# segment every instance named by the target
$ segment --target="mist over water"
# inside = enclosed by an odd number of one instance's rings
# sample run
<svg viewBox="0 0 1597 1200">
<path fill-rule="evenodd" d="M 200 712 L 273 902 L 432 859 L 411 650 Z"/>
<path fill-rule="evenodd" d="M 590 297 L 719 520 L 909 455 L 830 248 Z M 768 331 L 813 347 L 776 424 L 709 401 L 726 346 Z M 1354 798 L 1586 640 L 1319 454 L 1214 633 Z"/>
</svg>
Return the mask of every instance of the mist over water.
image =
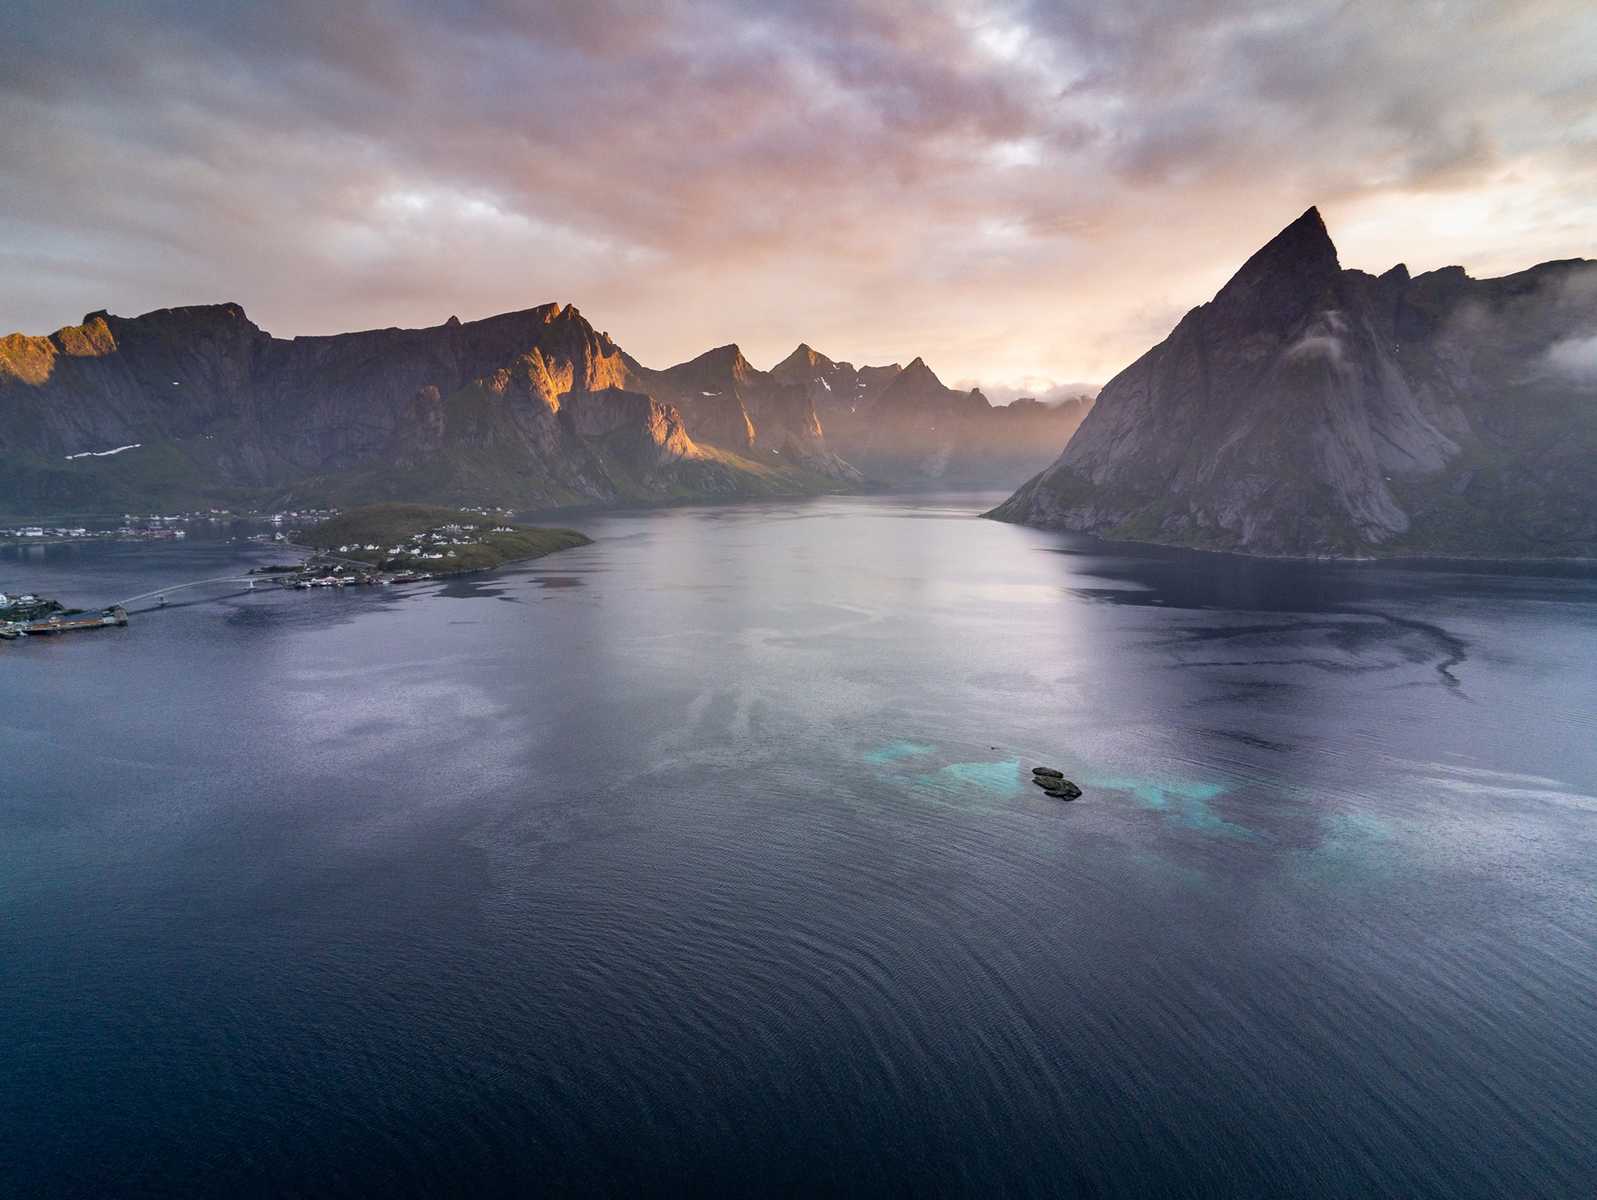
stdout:
<svg viewBox="0 0 1597 1200">
<path fill-rule="evenodd" d="M 0 727 L 0 1193 L 66 1195 L 756 1191 L 1371 1197 L 1584 1195 L 1597 1169 L 1597 578 L 1586 568 L 1289 564 L 1120 547 L 977 520 L 996 496 L 850 498 L 583 517 L 594 544 L 515 569 L 412 589 L 243 594 L 134 614 L 130 628 L 0 645 L 7 701 Z M 259 546 L 201 542 L 0 550 L 0 590 L 19 585 L 85 606 L 278 558 Z M 1087 792 L 1073 805 L 1050 800 L 1027 781 L 1037 764 L 1058 766 Z"/>
</svg>

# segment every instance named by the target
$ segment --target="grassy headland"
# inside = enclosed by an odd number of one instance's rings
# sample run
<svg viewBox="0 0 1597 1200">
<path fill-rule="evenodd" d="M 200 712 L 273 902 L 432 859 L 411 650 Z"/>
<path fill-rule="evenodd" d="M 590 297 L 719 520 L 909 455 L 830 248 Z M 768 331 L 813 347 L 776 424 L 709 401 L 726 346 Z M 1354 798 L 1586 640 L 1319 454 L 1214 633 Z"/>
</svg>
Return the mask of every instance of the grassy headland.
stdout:
<svg viewBox="0 0 1597 1200">
<path fill-rule="evenodd" d="M 414 504 L 380 504 L 350 510 L 318 525 L 304 535 L 308 543 L 320 551 L 390 569 L 426 571 L 436 576 L 488 569 L 510 562 L 527 560 L 588 543 L 592 540 L 575 530 L 512 525 L 500 514 Z"/>
</svg>

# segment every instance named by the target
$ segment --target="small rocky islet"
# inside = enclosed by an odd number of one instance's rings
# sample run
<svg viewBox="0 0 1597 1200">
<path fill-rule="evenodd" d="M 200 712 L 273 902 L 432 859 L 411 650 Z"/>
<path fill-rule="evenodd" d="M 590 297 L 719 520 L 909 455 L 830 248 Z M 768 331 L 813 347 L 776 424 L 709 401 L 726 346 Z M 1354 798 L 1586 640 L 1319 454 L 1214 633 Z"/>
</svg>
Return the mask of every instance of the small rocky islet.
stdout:
<svg viewBox="0 0 1597 1200">
<path fill-rule="evenodd" d="M 1045 794 L 1051 798 L 1067 801 L 1072 801 L 1083 795 L 1080 787 L 1064 777 L 1062 771 L 1049 767 L 1033 767 L 1033 782 L 1044 789 Z"/>
</svg>

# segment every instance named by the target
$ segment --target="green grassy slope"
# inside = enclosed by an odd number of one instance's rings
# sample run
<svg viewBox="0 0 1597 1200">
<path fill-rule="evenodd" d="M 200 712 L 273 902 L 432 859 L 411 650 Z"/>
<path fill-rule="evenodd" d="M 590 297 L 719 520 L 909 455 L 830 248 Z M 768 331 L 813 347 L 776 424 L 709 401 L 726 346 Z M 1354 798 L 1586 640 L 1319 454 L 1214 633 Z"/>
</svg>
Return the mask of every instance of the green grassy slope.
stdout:
<svg viewBox="0 0 1597 1200">
<path fill-rule="evenodd" d="M 438 574 L 487 569 L 509 562 L 527 560 L 588 543 L 591 539 L 571 529 L 513 526 L 506 532 L 493 532 L 494 528 L 505 523 L 497 517 L 486 517 L 454 508 L 413 504 L 379 504 L 356 509 L 325 521 L 304 535 L 309 544 L 321 550 L 334 550 L 341 545 L 377 545 L 378 551 L 350 551 L 347 556 L 376 564 L 390 560 L 388 550 L 418 534 L 455 524 L 472 531 L 463 535 L 479 539 L 479 545 L 448 546 L 456 557 L 413 564 Z"/>
</svg>

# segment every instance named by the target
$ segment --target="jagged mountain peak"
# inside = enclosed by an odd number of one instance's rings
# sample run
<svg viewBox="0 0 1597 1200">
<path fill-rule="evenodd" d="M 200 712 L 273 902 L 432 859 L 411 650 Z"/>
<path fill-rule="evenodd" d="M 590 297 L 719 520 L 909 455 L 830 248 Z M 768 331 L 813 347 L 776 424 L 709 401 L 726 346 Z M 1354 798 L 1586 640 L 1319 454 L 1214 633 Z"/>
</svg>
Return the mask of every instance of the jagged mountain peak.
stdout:
<svg viewBox="0 0 1597 1200">
<path fill-rule="evenodd" d="M 715 364 L 734 365 L 746 362 L 738 343 L 728 343 L 708 350 L 688 361 L 692 364 L 703 364 L 708 365 Z"/>
<path fill-rule="evenodd" d="M 715 383 L 742 383 L 763 374 L 750 364 L 736 343 L 728 343 L 705 352 L 692 359 L 668 369 L 669 373 L 684 376 L 690 376 L 697 380 Z"/>
<path fill-rule="evenodd" d="M 1280 329 L 1297 321 L 1319 299 L 1322 292 L 1342 272 L 1336 250 L 1317 208 L 1311 207 L 1253 254 L 1224 286 L 1208 306 L 1222 322 Z"/>
<path fill-rule="evenodd" d="M 771 369 L 770 374 L 784 381 L 806 381 L 813 378 L 818 374 L 835 370 L 838 364 L 825 355 L 818 352 L 806 343 L 800 343 L 789 355 Z"/>
<path fill-rule="evenodd" d="M 1168 337 L 1111 380 L 1057 462 L 994 512 L 1002 518 L 1139 540 L 1283 555 L 1453 552 L 1518 556 L 1588 554 L 1597 542 L 1590 460 L 1597 451 L 1578 386 L 1549 367 L 1591 331 L 1589 305 L 1575 302 L 1549 263 L 1503 279 L 1474 281 L 1456 266 L 1414 277 L 1400 264 L 1380 277 L 1341 268 L 1319 214 L 1311 208 L 1253 255 L 1210 303 L 1191 311 Z"/>
<path fill-rule="evenodd" d="M 1249 258 L 1220 292 L 1221 297 L 1235 285 L 1255 281 L 1262 277 L 1283 273 L 1298 275 L 1308 272 L 1333 273 L 1340 270 L 1337 250 L 1316 207 L 1311 207 L 1274 236 Z"/>
<path fill-rule="evenodd" d="M 256 327 L 238 302 L 227 301 L 209 304 L 178 306 L 153 310 L 131 317 L 120 317 L 103 309 L 85 314 L 82 324 L 87 325 L 96 320 L 127 322 L 141 322 L 154 326 L 198 325 L 228 323 L 236 323 Z"/>
<path fill-rule="evenodd" d="M 1267 256 L 1300 260 L 1327 260 L 1336 264 L 1336 249 L 1321 215 L 1316 207 L 1310 206 L 1306 211 L 1285 227 L 1250 259 L 1249 263 Z"/>
<path fill-rule="evenodd" d="M 921 356 L 917 356 L 898 374 L 891 386 L 896 390 L 932 386 L 940 389 L 945 386 Z"/>
</svg>

